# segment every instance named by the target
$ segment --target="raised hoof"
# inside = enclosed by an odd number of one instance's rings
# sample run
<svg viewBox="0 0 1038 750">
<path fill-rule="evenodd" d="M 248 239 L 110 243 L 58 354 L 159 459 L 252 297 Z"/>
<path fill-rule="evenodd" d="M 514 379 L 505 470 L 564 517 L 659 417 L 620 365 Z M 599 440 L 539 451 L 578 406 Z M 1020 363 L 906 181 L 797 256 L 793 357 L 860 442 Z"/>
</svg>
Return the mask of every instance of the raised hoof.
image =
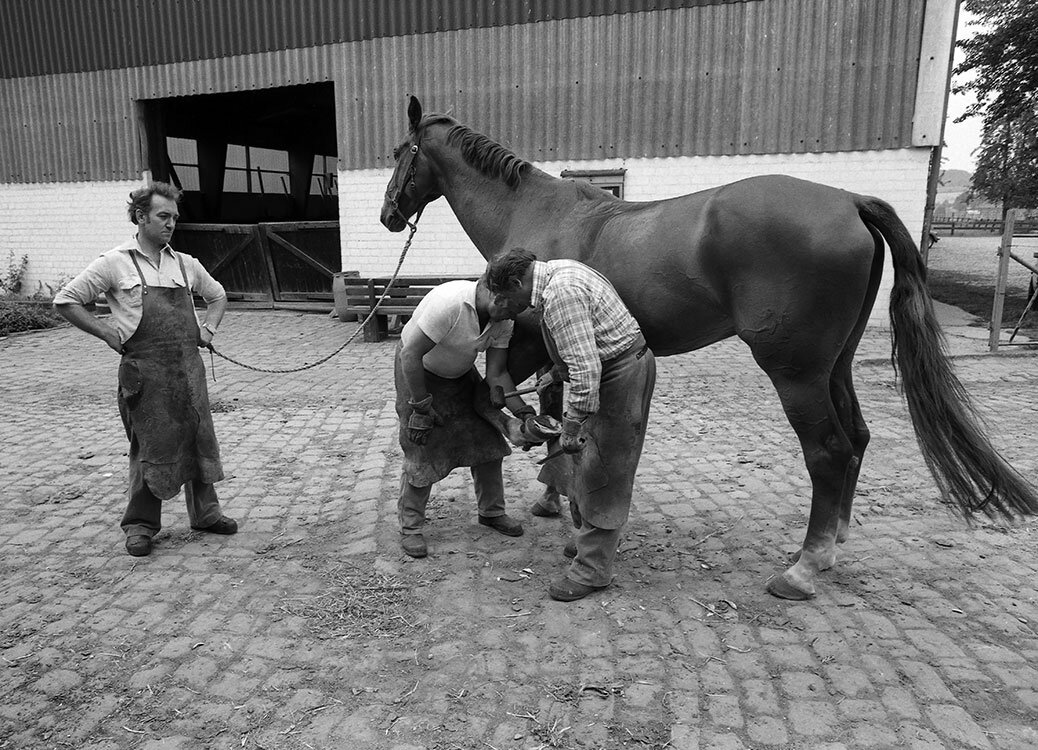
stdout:
<svg viewBox="0 0 1038 750">
<path fill-rule="evenodd" d="M 803 588 L 792 580 L 786 573 L 774 577 L 768 582 L 767 587 L 768 592 L 777 597 L 789 600 L 807 600 L 815 597 L 815 591 L 812 584 L 809 589 Z"/>
</svg>

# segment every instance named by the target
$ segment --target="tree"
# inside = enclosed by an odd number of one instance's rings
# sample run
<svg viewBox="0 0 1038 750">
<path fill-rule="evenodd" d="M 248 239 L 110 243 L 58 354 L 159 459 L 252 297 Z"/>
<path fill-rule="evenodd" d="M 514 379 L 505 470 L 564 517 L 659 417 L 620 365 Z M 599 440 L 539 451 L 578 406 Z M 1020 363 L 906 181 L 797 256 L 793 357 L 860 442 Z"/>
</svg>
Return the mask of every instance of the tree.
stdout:
<svg viewBox="0 0 1038 750">
<path fill-rule="evenodd" d="M 952 88 L 957 93 L 974 92 L 976 100 L 957 121 L 980 115 L 984 120 L 976 170 L 971 181 L 971 190 L 989 200 L 1002 203 L 1003 217 L 1008 209 L 1038 206 L 1038 35 L 1033 30 L 1038 27 L 1038 4 L 1031 0 L 965 0 L 964 8 L 977 16 L 977 23 L 985 29 L 969 39 L 959 40 L 956 45 L 964 51 L 964 61 L 953 70 L 956 75 L 973 74 L 972 78 Z"/>
</svg>

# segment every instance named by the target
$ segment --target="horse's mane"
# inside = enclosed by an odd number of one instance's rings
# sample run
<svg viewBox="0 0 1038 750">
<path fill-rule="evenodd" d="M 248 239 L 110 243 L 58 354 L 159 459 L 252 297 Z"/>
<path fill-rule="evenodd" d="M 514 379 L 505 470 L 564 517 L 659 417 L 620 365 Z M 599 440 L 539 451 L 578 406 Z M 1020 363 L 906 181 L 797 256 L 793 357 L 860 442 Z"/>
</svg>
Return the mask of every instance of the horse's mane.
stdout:
<svg viewBox="0 0 1038 750">
<path fill-rule="evenodd" d="M 445 115 L 429 115 L 421 121 L 420 128 L 438 121 L 452 125 L 447 134 L 447 143 L 458 147 L 466 163 L 489 177 L 503 180 L 508 186 L 514 189 L 519 186 L 523 171 L 530 166 L 528 162 L 486 136 L 476 132 Z"/>
</svg>

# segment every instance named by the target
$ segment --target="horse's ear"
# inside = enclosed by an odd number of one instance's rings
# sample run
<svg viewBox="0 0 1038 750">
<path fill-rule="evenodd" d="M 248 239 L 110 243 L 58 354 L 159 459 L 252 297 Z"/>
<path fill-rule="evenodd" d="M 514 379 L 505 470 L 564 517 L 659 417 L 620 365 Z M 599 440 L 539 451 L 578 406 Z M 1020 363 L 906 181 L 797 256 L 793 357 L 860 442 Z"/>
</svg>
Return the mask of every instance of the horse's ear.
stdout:
<svg viewBox="0 0 1038 750">
<path fill-rule="evenodd" d="M 412 95 L 409 102 L 408 109 L 409 127 L 412 132 L 416 130 L 422 118 L 422 107 L 418 99 Z"/>
</svg>

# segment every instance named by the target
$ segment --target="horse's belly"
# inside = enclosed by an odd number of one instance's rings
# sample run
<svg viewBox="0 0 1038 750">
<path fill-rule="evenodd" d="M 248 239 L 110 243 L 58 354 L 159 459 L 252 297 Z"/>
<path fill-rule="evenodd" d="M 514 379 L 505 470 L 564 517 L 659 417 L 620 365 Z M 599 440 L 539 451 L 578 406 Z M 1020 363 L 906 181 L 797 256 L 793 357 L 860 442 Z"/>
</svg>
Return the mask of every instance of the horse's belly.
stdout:
<svg viewBox="0 0 1038 750">
<path fill-rule="evenodd" d="M 657 356 L 667 356 L 699 349 L 729 337 L 736 333 L 734 322 L 727 311 L 713 301 L 713 296 L 707 291 L 696 292 L 686 288 L 670 293 L 659 291 L 647 300 L 633 300 L 628 302 L 632 313 L 638 321 L 648 344 Z"/>
</svg>

